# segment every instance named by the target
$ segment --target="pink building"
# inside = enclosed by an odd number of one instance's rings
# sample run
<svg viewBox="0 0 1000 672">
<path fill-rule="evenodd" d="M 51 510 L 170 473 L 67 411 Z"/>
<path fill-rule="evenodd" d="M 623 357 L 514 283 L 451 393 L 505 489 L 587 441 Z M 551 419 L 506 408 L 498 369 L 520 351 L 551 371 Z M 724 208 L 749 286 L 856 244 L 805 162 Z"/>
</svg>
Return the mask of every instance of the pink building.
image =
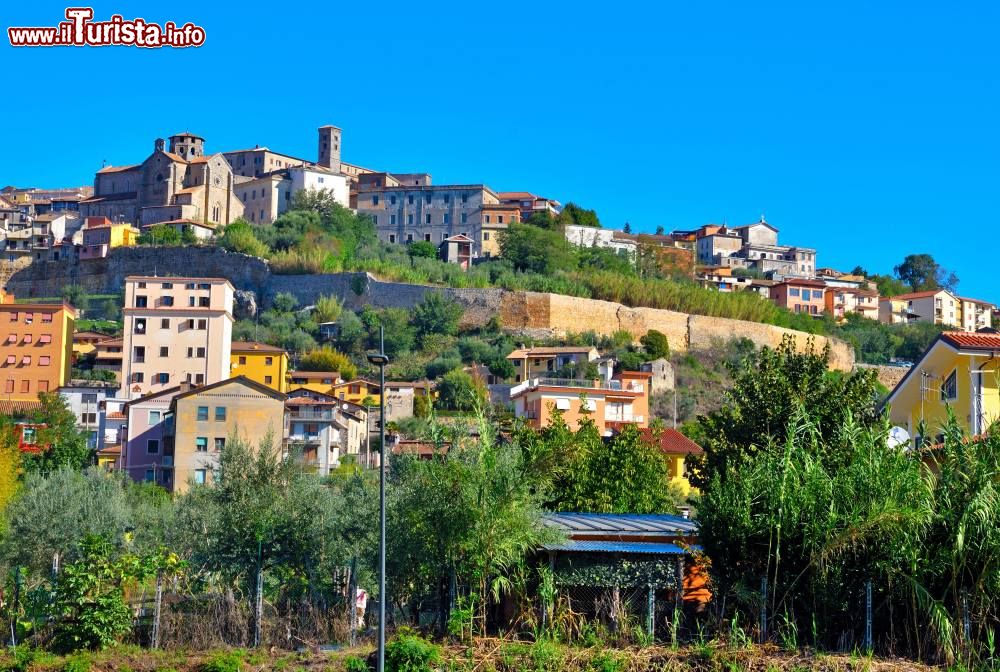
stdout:
<svg viewBox="0 0 1000 672">
<path fill-rule="evenodd" d="M 144 396 L 126 403 L 124 409 L 127 422 L 121 460 L 124 469 L 133 480 L 154 482 L 169 490 L 173 490 L 174 470 L 172 450 L 168 452 L 165 443 L 166 417 L 170 409 L 173 398 L 185 388 L 176 386 L 171 388 Z"/>
</svg>

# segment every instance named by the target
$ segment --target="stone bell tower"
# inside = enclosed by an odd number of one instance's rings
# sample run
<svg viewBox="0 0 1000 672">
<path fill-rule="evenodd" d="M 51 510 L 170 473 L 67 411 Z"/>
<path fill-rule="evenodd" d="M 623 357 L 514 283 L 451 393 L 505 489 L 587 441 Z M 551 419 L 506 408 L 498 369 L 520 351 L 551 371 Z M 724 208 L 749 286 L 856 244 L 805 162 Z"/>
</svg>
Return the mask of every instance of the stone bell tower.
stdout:
<svg viewBox="0 0 1000 672">
<path fill-rule="evenodd" d="M 340 128 L 330 125 L 326 125 L 318 128 L 318 159 L 317 163 L 321 166 L 325 167 L 336 173 L 341 172 L 341 136 L 342 132 Z"/>
</svg>

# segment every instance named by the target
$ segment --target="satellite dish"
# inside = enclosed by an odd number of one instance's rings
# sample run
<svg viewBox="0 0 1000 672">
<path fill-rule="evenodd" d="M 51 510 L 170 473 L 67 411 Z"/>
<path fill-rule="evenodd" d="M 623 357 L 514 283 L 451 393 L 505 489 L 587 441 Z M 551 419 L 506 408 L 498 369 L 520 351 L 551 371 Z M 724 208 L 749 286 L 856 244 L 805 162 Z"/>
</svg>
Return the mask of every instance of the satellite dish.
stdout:
<svg viewBox="0 0 1000 672">
<path fill-rule="evenodd" d="M 895 426 L 890 429 L 887 441 L 887 446 L 892 448 L 903 446 L 905 450 L 909 448 L 910 440 L 910 435 L 903 427 Z"/>
</svg>

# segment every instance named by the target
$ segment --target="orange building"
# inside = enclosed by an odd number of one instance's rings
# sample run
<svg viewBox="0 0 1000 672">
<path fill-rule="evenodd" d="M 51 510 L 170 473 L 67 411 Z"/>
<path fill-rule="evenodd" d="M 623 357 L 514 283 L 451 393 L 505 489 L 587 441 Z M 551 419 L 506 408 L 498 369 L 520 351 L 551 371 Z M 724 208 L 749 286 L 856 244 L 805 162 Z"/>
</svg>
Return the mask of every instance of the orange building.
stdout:
<svg viewBox="0 0 1000 672">
<path fill-rule="evenodd" d="M 69 381 L 71 372 L 73 336 L 76 310 L 65 304 L 15 304 L 13 296 L 0 292 L 0 352 L 0 361 L 3 398 L 9 401 L 37 401 L 39 392 L 54 392 Z"/>
<path fill-rule="evenodd" d="M 531 378 L 511 389 L 510 396 L 516 416 L 525 419 L 530 426 L 540 429 L 550 424 L 557 412 L 571 429 L 576 430 L 584 419 L 591 419 L 603 436 L 627 424 L 633 424 L 641 428 L 648 427 L 649 384 L 652 374 L 647 372 L 621 371 L 609 380 L 579 380 L 544 378 Z"/>
<path fill-rule="evenodd" d="M 778 305 L 796 313 L 805 313 L 813 315 L 818 315 L 824 313 L 826 308 L 825 295 L 827 288 L 825 282 L 814 280 L 788 278 L 770 288 L 769 297 Z"/>
</svg>

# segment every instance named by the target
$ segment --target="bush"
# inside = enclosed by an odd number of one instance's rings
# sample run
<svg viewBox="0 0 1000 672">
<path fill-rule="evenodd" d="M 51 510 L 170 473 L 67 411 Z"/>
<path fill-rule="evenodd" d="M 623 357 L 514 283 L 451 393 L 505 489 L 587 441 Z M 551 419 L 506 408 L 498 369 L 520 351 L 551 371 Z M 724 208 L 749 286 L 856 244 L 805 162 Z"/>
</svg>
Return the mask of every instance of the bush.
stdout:
<svg viewBox="0 0 1000 672">
<path fill-rule="evenodd" d="M 243 652 L 238 650 L 216 653 L 199 667 L 200 672 L 241 672 L 243 663 Z"/>
<path fill-rule="evenodd" d="M 345 672 L 369 672 L 370 668 L 364 659 L 356 656 L 348 656 L 344 662 L 344 666 Z"/>
<path fill-rule="evenodd" d="M 346 355 L 329 347 L 313 350 L 301 358 L 296 370 L 303 371 L 334 372 L 339 372 L 341 377 L 345 380 L 353 380 L 357 373 L 357 368 Z"/>
<path fill-rule="evenodd" d="M 249 223 L 243 220 L 237 220 L 225 227 L 222 235 L 218 241 L 218 245 L 228 250 L 257 257 L 264 257 L 268 255 L 269 251 L 266 245 L 256 238 L 254 232 Z"/>
<path fill-rule="evenodd" d="M 386 645 L 385 656 L 386 669 L 390 672 L 431 672 L 441 659 L 440 648 L 432 643 L 416 634 L 404 632 Z"/>
<path fill-rule="evenodd" d="M 669 346 L 667 337 L 662 332 L 655 330 L 649 330 L 646 335 L 640 337 L 640 342 L 647 352 L 651 359 L 665 358 L 669 356 Z"/>
</svg>

